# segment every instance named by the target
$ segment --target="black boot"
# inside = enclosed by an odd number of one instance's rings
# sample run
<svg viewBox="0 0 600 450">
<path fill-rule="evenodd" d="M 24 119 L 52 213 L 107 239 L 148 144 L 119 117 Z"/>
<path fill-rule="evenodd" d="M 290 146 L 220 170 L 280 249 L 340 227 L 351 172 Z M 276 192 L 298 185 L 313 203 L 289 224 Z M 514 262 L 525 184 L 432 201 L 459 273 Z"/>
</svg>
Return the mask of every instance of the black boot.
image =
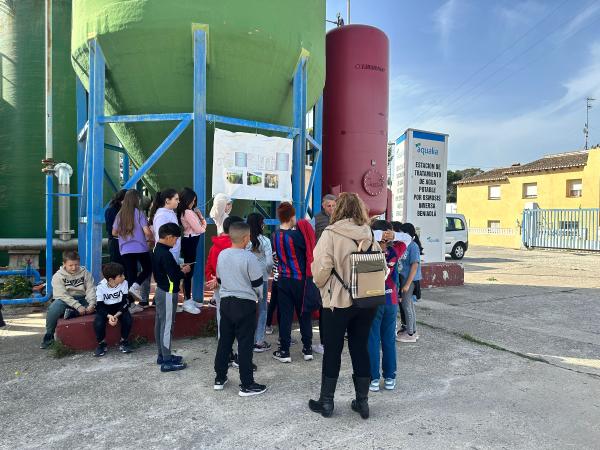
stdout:
<svg viewBox="0 0 600 450">
<path fill-rule="evenodd" d="M 368 398 L 369 386 L 371 381 L 370 377 L 357 377 L 353 374 L 353 380 L 355 388 L 356 395 L 356 399 L 352 401 L 351 406 L 352 410 L 359 413 L 363 419 L 369 419 L 369 411 Z"/>
<path fill-rule="evenodd" d="M 318 401 L 313 400 L 309 400 L 309 407 L 312 412 L 320 413 L 324 417 L 331 417 L 334 407 L 334 396 L 337 382 L 337 378 L 329 378 L 323 375 L 322 379 L 320 397 Z"/>
</svg>

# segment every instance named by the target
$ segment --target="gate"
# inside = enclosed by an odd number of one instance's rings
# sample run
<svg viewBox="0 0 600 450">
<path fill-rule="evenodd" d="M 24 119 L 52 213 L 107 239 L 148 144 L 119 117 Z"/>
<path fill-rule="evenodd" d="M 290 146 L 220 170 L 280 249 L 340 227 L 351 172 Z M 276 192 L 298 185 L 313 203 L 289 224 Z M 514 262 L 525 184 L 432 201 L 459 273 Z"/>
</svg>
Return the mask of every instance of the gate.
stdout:
<svg viewBox="0 0 600 450">
<path fill-rule="evenodd" d="M 525 247 L 532 248 L 549 248 L 583 250 L 593 250 L 600 251 L 600 208 L 587 208 L 583 209 L 532 209 L 523 211 L 522 234 L 522 241 Z"/>
</svg>

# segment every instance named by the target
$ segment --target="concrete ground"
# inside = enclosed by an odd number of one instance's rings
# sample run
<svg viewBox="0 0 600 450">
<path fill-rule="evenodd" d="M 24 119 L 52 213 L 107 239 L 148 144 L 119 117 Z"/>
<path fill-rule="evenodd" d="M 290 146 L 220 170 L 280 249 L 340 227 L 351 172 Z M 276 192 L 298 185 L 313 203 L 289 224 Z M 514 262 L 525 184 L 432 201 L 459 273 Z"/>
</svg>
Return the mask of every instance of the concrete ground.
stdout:
<svg viewBox="0 0 600 450">
<path fill-rule="evenodd" d="M 414 449 L 483 448 L 600 448 L 600 254 L 472 248 L 464 259 L 466 286 L 425 291 L 417 307 L 421 338 L 418 344 L 398 344 L 398 389 L 370 395 L 371 418 L 365 422 L 348 408 L 353 395 L 349 357 L 344 356 L 333 419 L 325 419 L 308 411 L 307 400 L 318 393 L 321 357 L 311 362 L 302 361 L 299 346 L 292 347 L 293 364 L 282 365 L 266 354 L 255 355 L 257 381 L 270 385 L 267 394 L 243 399 L 237 395 L 238 374 L 232 371 L 225 391 L 214 392 L 212 364 L 217 342 L 211 338 L 176 341 L 175 349 L 189 361 L 188 370 L 162 375 L 154 363 L 155 349 L 149 344 L 126 356 L 113 350 L 100 360 L 83 353 L 56 360 L 37 348 L 43 332 L 43 311 L 28 309 L 4 310 L 9 326 L 0 330 L 0 448 L 409 448 Z"/>
</svg>

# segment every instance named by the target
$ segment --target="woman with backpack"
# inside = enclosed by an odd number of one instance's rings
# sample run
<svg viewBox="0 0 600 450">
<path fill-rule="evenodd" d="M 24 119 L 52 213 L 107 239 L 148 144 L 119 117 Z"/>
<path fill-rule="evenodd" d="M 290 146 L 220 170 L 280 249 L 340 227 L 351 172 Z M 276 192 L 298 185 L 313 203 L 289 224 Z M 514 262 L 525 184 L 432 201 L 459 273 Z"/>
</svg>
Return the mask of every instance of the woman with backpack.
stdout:
<svg viewBox="0 0 600 450">
<path fill-rule="evenodd" d="M 351 406 L 364 419 L 369 417 L 368 395 L 371 376 L 368 348 L 369 335 L 376 308 L 360 308 L 353 304 L 350 294 L 334 274 L 334 270 L 342 280 L 349 281 L 351 277 L 350 254 L 357 251 L 357 242 L 376 251 L 381 251 L 379 244 L 375 241 L 369 223 L 369 219 L 365 205 L 356 193 L 342 193 L 338 199 L 328 227 L 324 230 L 315 248 L 312 269 L 315 284 L 321 291 L 323 312 L 324 348 L 321 388 L 319 400 L 309 400 L 309 408 L 325 417 L 331 417 L 334 407 L 334 397 L 341 364 L 341 355 L 344 345 L 344 334 L 348 333 L 348 345 L 353 367 L 353 375 L 356 397 Z"/>
</svg>

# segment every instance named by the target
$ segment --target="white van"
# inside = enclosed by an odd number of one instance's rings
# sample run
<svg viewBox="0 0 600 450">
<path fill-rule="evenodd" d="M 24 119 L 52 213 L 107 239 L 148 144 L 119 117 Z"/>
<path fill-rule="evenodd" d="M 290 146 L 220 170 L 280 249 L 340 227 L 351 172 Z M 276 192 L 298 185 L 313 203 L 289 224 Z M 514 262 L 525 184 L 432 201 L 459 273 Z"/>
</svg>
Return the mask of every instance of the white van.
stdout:
<svg viewBox="0 0 600 450">
<path fill-rule="evenodd" d="M 465 217 L 461 214 L 446 214 L 445 250 L 446 253 L 450 255 L 452 259 L 458 260 L 463 258 L 465 253 L 468 249 L 468 229 Z"/>
</svg>

